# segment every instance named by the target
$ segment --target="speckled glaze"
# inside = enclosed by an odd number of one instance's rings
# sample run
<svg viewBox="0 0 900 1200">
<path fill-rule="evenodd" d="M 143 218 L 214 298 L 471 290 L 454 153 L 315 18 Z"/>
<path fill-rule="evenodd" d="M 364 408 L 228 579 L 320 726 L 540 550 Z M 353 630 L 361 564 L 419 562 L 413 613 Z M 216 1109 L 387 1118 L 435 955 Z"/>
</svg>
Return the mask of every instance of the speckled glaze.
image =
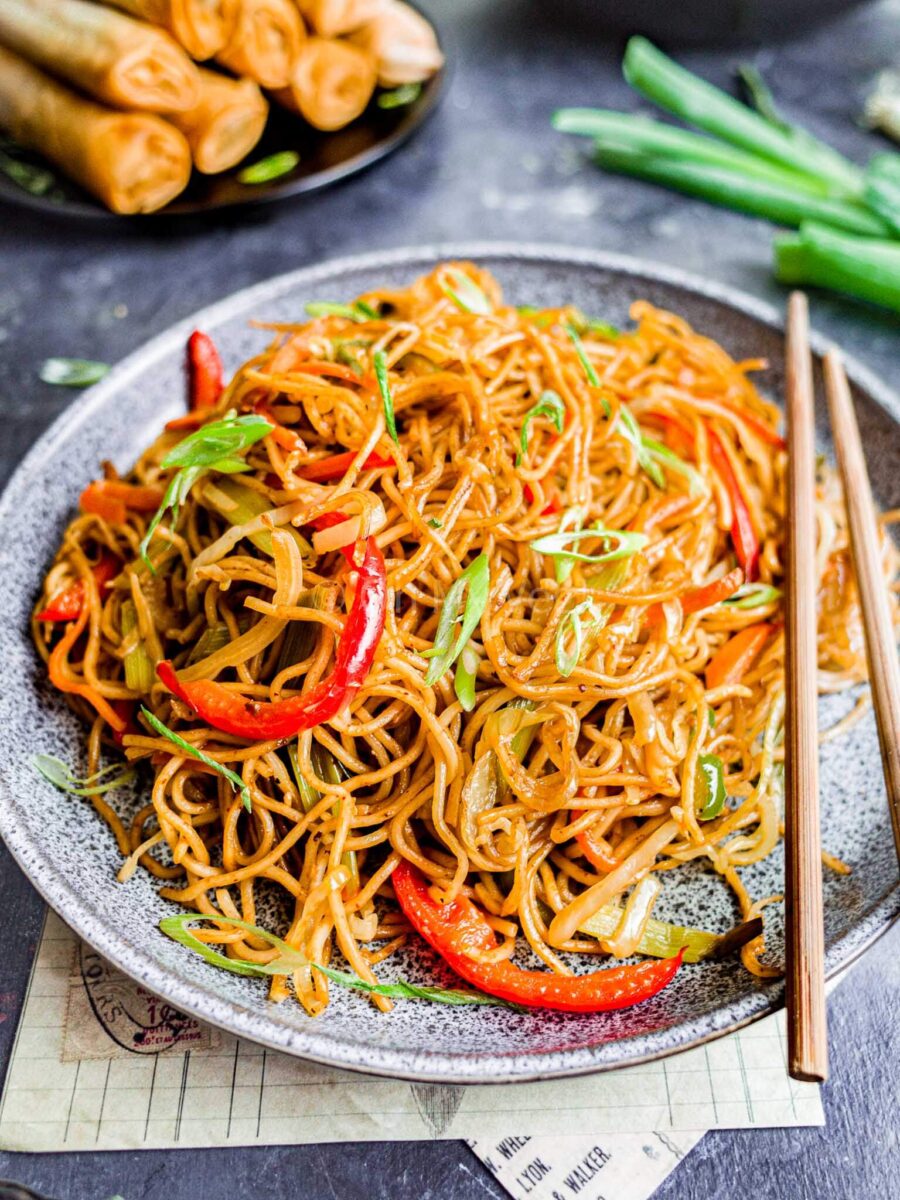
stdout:
<svg viewBox="0 0 900 1200">
<path fill-rule="evenodd" d="M 453 1009 L 413 1002 L 398 1004 L 391 1016 L 380 1015 L 358 994 L 338 993 L 324 1015 L 311 1021 L 296 1004 L 270 1005 L 262 982 L 232 976 L 207 965 L 157 931 L 158 920 L 173 910 L 142 871 L 124 886 L 114 880 L 120 860 L 111 835 L 85 802 L 61 794 L 36 775 L 29 761 L 36 752 L 51 752 L 76 765 L 83 762 L 83 728 L 48 686 L 28 633 L 29 612 L 79 491 L 107 457 L 126 469 L 165 419 L 183 410 L 182 360 L 185 337 L 198 324 L 216 337 L 230 370 L 259 348 L 267 334 L 248 328 L 248 319 L 297 320 L 309 299 L 346 299 L 377 285 L 399 286 L 443 258 L 474 258 L 497 274 L 512 302 L 557 305 L 571 300 L 593 314 L 624 323 L 631 302 L 641 297 L 676 311 L 738 358 L 764 356 L 772 364 L 759 383 L 774 398 L 782 391 L 783 351 L 778 313 L 760 302 L 680 273 L 619 256 L 541 247 L 468 244 L 404 250 L 326 263 L 252 287 L 182 322 L 128 358 L 68 410 L 23 461 L 0 503 L 0 656 L 6 668 L 0 696 L 0 833 L 36 887 L 77 933 L 117 966 L 175 1005 L 234 1033 L 328 1065 L 420 1080 L 491 1083 L 570 1075 L 614 1067 L 674 1052 L 764 1016 L 783 1003 L 781 983 L 759 984 L 734 961 L 685 967 L 665 993 L 634 1009 L 597 1015 L 523 1014 L 492 1008 Z M 900 891 L 872 719 L 822 753 L 824 842 L 853 866 L 852 876 L 825 875 L 827 969 L 833 975 L 856 957 L 900 913 Z M 876 492 L 884 505 L 900 505 L 900 400 L 858 364 L 849 367 Z M 667 877 L 663 915 L 714 928 L 727 928 L 735 916 L 730 894 L 711 873 L 693 865 Z M 446 978 L 431 952 L 418 945 L 382 970 L 421 982 Z M 782 890 L 783 862 L 780 850 L 743 874 L 752 894 L 759 897 Z M 784 948 L 781 910 L 767 910 L 767 940 L 776 958 Z M 823 705 L 823 721 L 845 711 L 850 701 L 834 697 Z M 827 449 L 827 434 L 820 410 L 821 445 Z M 124 810 L 140 801 L 133 795 L 119 802 Z"/>
</svg>

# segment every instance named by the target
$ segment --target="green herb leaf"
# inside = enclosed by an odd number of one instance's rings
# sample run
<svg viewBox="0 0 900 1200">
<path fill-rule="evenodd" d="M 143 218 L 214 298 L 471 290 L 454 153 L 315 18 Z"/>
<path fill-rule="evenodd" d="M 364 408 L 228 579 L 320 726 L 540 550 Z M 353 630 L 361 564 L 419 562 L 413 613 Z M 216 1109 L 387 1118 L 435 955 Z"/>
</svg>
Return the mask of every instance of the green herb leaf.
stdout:
<svg viewBox="0 0 900 1200">
<path fill-rule="evenodd" d="M 561 531 L 555 534 L 546 535 L 530 543 L 531 548 L 548 556 L 565 560 L 592 563 L 606 563 L 629 557 L 643 549 L 647 544 L 649 539 L 646 535 L 636 532 L 611 530 L 599 527 L 575 531 Z M 596 554 L 583 554 L 568 547 L 568 543 L 581 541 L 586 539 L 599 539 L 605 548 Z"/>
<path fill-rule="evenodd" d="M 394 89 L 382 92 L 377 96 L 376 103 L 382 109 L 393 109 L 414 103 L 420 97 L 422 90 L 421 82 L 402 84 Z"/>
<path fill-rule="evenodd" d="M 567 333 L 574 347 L 589 384 L 594 387 L 601 388 L 601 382 L 594 366 L 588 357 L 578 332 L 572 323 L 568 322 L 565 327 Z M 602 394 L 600 398 L 604 413 L 608 417 L 612 413 L 607 397 Z"/>
<path fill-rule="evenodd" d="M 726 797 L 724 778 L 724 765 L 721 758 L 714 754 L 699 755 L 695 780 L 695 803 L 698 819 L 703 820 L 710 820 L 718 816 L 724 808 Z"/>
<path fill-rule="evenodd" d="M 755 583 L 745 583 L 732 596 L 721 602 L 725 605 L 742 610 L 751 609 L 770 604 L 780 599 L 783 593 L 781 589 L 770 585 Z"/>
<path fill-rule="evenodd" d="M 376 377 L 382 401 L 386 426 L 389 434 L 395 443 L 399 444 L 393 400 L 390 389 L 386 359 L 384 352 L 380 350 L 375 353 L 373 360 Z"/>
<path fill-rule="evenodd" d="M 398 999 L 420 999 L 455 1006 L 488 1005 L 507 1007 L 524 1012 L 521 1006 L 482 993 L 430 986 L 414 985 L 402 979 L 390 984 L 373 984 L 355 975 L 311 962 L 310 966 L 341 986 L 367 993 Z"/>
<path fill-rule="evenodd" d="M 237 177 L 238 182 L 248 185 L 260 185 L 280 178 L 291 172 L 300 163 L 300 154 L 294 151 L 281 151 L 249 165 L 238 172 Z"/>
<path fill-rule="evenodd" d="M 460 655 L 478 624 L 487 604 L 490 585 L 490 571 L 488 556 L 483 552 L 463 571 L 450 588 L 443 603 L 432 649 L 423 655 L 432 660 L 425 678 L 425 685 L 433 686 Z M 465 593 L 465 602 L 461 619 L 461 627 L 454 642 L 452 637 L 455 626 L 460 622 L 459 610 Z"/>
<path fill-rule="evenodd" d="M 527 413 L 523 422 L 520 438 L 520 448 L 516 457 L 515 465 L 519 467 L 527 451 L 529 432 L 529 425 L 534 418 L 544 416 L 550 419 L 554 425 L 557 433 L 561 434 L 563 430 L 566 410 L 563 401 L 555 391 L 548 389 L 542 393 L 538 402 Z"/>
<path fill-rule="evenodd" d="M 38 754 L 32 758 L 31 763 L 35 770 L 54 786 L 67 793 L 83 797 L 97 796 L 131 782 L 137 776 L 134 767 L 120 762 L 113 763 L 85 778 L 77 778 L 69 766 L 52 755 Z"/>
<path fill-rule="evenodd" d="M 369 305 L 362 301 L 357 301 L 352 304 L 322 301 L 320 302 L 311 302 L 305 305 L 307 313 L 314 318 L 328 316 L 339 316 L 358 323 L 362 323 L 379 318 L 378 312 Z"/>
<path fill-rule="evenodd" d="M 177 522 L 179 510 L 195 484 L 207 473 L 213 471 L 225 474 L 241 473 L 249 469 L 245 461 L 238 457 L 270 432 L 273 427 L 270 422 L 259 416 L 253 415 L 238 417 L 231 413 L 221 420 L 204 426 L 178 443 L 163 459 L 161 465 L 163 469 L 177 468 L 177 472 L 170 481 L 160 506 L 148 525 L 139 547 L 140 556 L 151 571 L 155 571 L 147 554 L 154 532 L 168 510 L 172 510 L 172 522 Z"/>
<path fill-rule="evenodd" d="M 634 446 L 640 466 L 658 488 L 665 490 L 665 476 L 658 463 L 646 445 L 639 426 L 634 416 L 626 404 L 622 403 L 619 409 L 618 424 L 621 428 L 623 436 Z"/>
<path fill-rule="evenodd" d="M 620 336 L 621 330 L 609 323 L 602 320 L 590 317 L 585 314 L 579 309 L 572 309 L 572 324 L 578 334 L 582 336 L 586 334 L 595 334 L 613 341 Z"/>
<path fill-rule="evenodd" d="M 476 701 L 476 693 L 475 688 L 480 660 L 471 640 L 462 650 L 456 669 L 454 677 L 454 691 L 464 710 L 469 713 L 474 709 Z"/>
<path fill-rule="evenodd" d="M 40 369 L 39 376 L 42 381 L 51 385 L 80 388 L 89 386 L 101 380 L 111 369 L 107 363 L 81 359 L 56 357 L 45 360 Z"/>
<path fill-rule="evenodd" d="M 436 518 L 428 518 L 427 524 L 430 528 L 435 529 L 441 529 L 443 525 L 442 521 Z"/>
<path fill-rule="evenodd" d="M 440 286 L 443 291 L 461 310 L 478 315 L 489 315 L 492 311 L 488 298 L 479 286 L 466 274 L 462 271 L 454 268 L 447 272 L 451 282 L 442 278 Z"/>
<path fill-rule="evenodd" d="M 185 753 L 208 766 L 227 780 L 240 793 L 243 805 L 248 812 L 252 811 L 252 801 L 249 789 L 240 776 L 196 747 L 191 743 L 170 729 L 148 709 L 142 705 L 140 710 L 141 714 L 154 731 L 168 740 Z"/>
</svg>

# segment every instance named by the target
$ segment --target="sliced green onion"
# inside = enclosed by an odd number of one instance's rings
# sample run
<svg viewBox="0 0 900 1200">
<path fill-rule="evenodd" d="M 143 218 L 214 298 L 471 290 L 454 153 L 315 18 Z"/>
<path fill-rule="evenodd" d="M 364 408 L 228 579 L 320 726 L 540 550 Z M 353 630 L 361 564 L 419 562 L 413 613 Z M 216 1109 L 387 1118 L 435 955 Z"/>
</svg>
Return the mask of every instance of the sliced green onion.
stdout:
<svg viewBox="0 0 900 1200">
<path fill-rule="evenodd" d="M 41 381 L 52 385 L 79 388 L 90 386 L 105 377 L 111 369 L 108 363 L 81 359 L 55 357 L 46 359 L 42 365 L 39 374 Z"/>
<path fill-rule="evenodd" d="M 149 692 L 155 680 L 155 665 L 149 655 L 142 639 L 136 635 L 134 646 L 125 653 L 123 661 L 126 687 L 141 694 L 145 694 Z M 126 642 L 132 634 L 136 634 L 138 625 L 136 609 L 133 601 L 127 598 L 121 605 L 121 631 Z"/>
<path fill-rule="evenodd" d="M 771 91 L 758 68 L 753 64 L 740 64 L 737 69 L 738 78 L 749 99 L 751 105 L 765 120 L 783 131 L 790 133 L 792 128 L 779 111 Z"/>
<path fill-rule="evenodd" d="M 850 236 L 811 222 L 802 225 L 799 234 L 777 238 L 775 242 L 775 276 L 781 283 L 819 286 L 866 300 L 900 313 L 900 243 Z"/>
<path fill-rule="evenodd" d="M 388 110 L 406 106 L 415 102 L 422 93 L 422 83 L 416 82 L 401 85 L 394 89 L 382 92 L 377 96 L 376 103 L 378 107 Z"/>
<path fill-rule="evenodd" d="M 683 949 L 685 962 L 694 963 L 710 957 L 723 939 L 718 935 L 695 928 L 676 925 L 650 917 L 634 953 L 662 958 L 670 958 Z M 612 901 L 581 924 L 580 930 L 604 941 L 614 936 L 620 924 L 624 910 L 623 906 Z"/>
<path fill-rule="evenodd" d="M 567 322 L 565 326 L 566 331 L 574 347 L 586 377 L 591 386 L 601 388 L 601 382 L 594 366 L 586 354 L 580 335 L 573 322 Z M 605 414 L 609 417 L 611 410 L 609 404 L 605 396 L 601 396 L 601 401 Z"/>
<path fill-rule="evenodd" d="M 724 779 L 724 765 L 721 758 L 714 754 L 703 754 L 698 757 L 695 779 L 695 806 L 698 818 L 705 821 L 715 818 L 722 812 L 727 798 Z"/>
<path fill-rule="evenodd" d="M 571 527 L 573 531 L 581 531 L 583 524 L 584 515 L 581 506 L 573 506 L 564 511 L 561 517 L 558 532 L 561 533 Z M 557 583 L 563 584 L 571 575 L 575 565 L 575 559 L 558 557 L 554 561 L 554 572 Z"/>
<path fill-rule="evenodd" d="M 344 778 L 340 765 L 331 753 L 317 742 L 313 742 L 310 752 L 310 759 L 313 770 L 317 777 L 327 783 L 334 785 L 340 784 Z M 301 803 L 305 812 L 310 812 L 319 801 L 322 794 L 312 786 L 300 772 L 297 745 L 295 741 L 288 748 L 288 755 Z M 344 852 L 341 858 L 342 865 L 346 867 L 350 875 L 349 887 L 352 892 L 358 891 L 359 878 L 356 850 L 349 850 Z M 341 801 L 337 801 L 332 810 L 334 817 L 340 818 Z"/>
<path fill-rule="evenodd" d="M 652 459 L 687 478 L 689 487 L 689 494 L 693 497 L 705 492 L 707 487 L 702 475 L 691 465 L 663 444 L 654 439 L 642 435 L 643 446 Z"/>
<path fill-rule="evenodd" d="M 240 776 L 196 747 L 191 743 L 170 729 L 149 710 L 145 706 L 141 706 L 140 713 L 155 732 L 168 740 L 186 754 L 203 763 L 227 780 L 241 796 L 242 803 L 248 812 L 252 811 L 252 799 L 249 789 Z"/>
<path fill-rule="evenodd" d="M 558 434 L 562 433 L 564 425 L 566 409 L 562 399 L 555 391 L 549 389 L 542 392 L 538 403 L 529 410 L 524 418 L 520 436 L 520 448 L 517 454 L 515 464 L 518 468 L 527 452 L 530 422 L 534 419 L 543 415 L 551 420 Z"/>
<path fill-rule="evenodd" d="M 314 622 L 296 620 L 288 623 L 281 645 L 275 669 L 276 675 L 288 668 L 307 659 L 312 653 L 315 646 L 318 629 Z M 311 589 L 301 592 L 296 601 L 296 606 L 320 610 L 327 610 L 331 589 L 324 585 L 317 585 Z"/>
<path fill-rule="evenodd" d="M 436 530 L 441 529 L 443 525 L 442 521 L 436 518 L 429 518 L 427 522 L 426 522 L 429 527 Z"/>
<path fill-rule="evenodd" d="M 450 588 L 442 606 L 432 649 L 423 654 L 431 660 L 424 682 L 428 686 L 433 686 L 457 659 L 480 621 L 488 601 L 490 585 L 490 572 L 488 556 L 483 552 L 463 571 Z M 465 601 L 459 631 L 454 641 L 453 632 L 460 619 L 459 610 L 465 594 Z"/>
<path fill-rule="evenodd" d="M 454 677 L 454 691 L 464 710 L 469 713 L 474 709 L 476 701 L 476 693 L 475 689 L 480 658 L 471 641 L 462 649 Z"/>
<path fill-rule="evenodd" d="M 347 304 L 335 302 L 320 301 L 307 303 L 305 307 L 308 314 L 315 318 L 327 316 L 339 316 L 358 323 L 364 323 L 371 320 L 378 319 L 379 315 L 374 308 L 362 301 L 357 301 L 352 304 Z"/>
<path fill-rule="evenodd" d="M 632 37 L 628 43 L 623 62 L 623 73 L 630 84 L 661 107 L 691 124 L 763 158 L 780 164 L 797 173 L 825 179 L 840 193 L 858 196 L 861 190 L 861 174 L 857 167 L 831 148 L 803 130 L 795 127 L 785 130 L 675 63 L 643 37 Z"/>
<path fill-rule="evenodd" d="M 636 532 L 611 530 L 600 527 L 595 527 L 578 531 L 565 531 L 543 536 L 530 543 L 531 548 L 543 554 L 568 560 L 591 563 L 604 563 L 626 558 L 642 550 L 647 544 L 649 539 L 646 535 Z M 606 548 L 595 554 L 583 554 L 569 548 L 568 543 L 581 541 L 586 539 L 599 539 Z"/>
<path fill-rule="evenodd" d="M 223 622 L 219 622 L 214 625 L 207 627 L 194 644 L 187 659 L 187 665 L 192 665 L 222 649 L 230 642 L 231 636 L 227 625 Z"/>
<path fill-rule="evenodd" d="M 594 334 L 614 340 L 622 334 L 620 329 L 605 321 L 587 316 L 580 309 L 575 308 L 571 309 L 571 322 L 580 335 Z M 536 313 L 541 310 L 531 310 Z"/>
<path fill-rule="evenodd" d="M 137 776 L 134 767 L 120 762 L 113 763 L 85 778 L 78 778 L 69 766 L 54 756 L 39 753 L 31 759 L 31 764 L 38 773 L 59 790 L 81 797 L 91 797 L 100 795 L 131 782 Z"/>
<path fill-rule="evenodd" d="M 618 423 L 622 428 L 623 435 L 632 444 L 635 449 L 639 465 L 657 487 L 664 490 L 666 482 L 664 474 L 652 453 L 646 448 L 645 441 L 637 421 L 626 404 L 622 403 L 619 409 Z"/>
<path fill-rule="evenodd" d="M 238 172 L 236 177 L 239 183 L 249 185 L 259 185 L 276 180 L 290 173 L 300 163 L 300 154 L 294 151 L 281 151 L 249 165 Z"/>
<path fill-rule="evenodd" d="M 554 657 L 560 676 L 568 677 L 596 637 L 605 627 L 614 610 L 614 605 L 608 601 L 587 600 L 577 606 L 585 615 L 584 622 L 579 614 L 576 627 L 571 630 L 574 646 L 572 650 L 567 650 L 566 643 L 570 632 L 567 618 L 575 613 L 575 609 L 561 621 L 555 636 Z M 585 580 L 587 587 L 605 590 L 619 589 L 626 581 L 631 565 L 630 558 L 623 558 L 609 563 Z"/>
<path fill-rule="evenodd" d="M 755 583 L 743 584 L 731 597 L 721 602 L 725 605 L 738 609 L 751 609 L 770 604 L 780 599 L 782 595 L 781 589 L 770 585 Z"/>
<path fill-rule="evenodd" d="M 595 603 L 588 599 L 579 603 L 566 613 L 560 622 L 556 632 L 554 654 L 556 666 L 560 676 L 566 678 L 571 675 L 580 660 L 583 647 L 584 635 L 583 620 L 589 618 L 596 621 L 597 614 Z"/>
<path fill-rule="evenodd" d="M 375 353 L 373 360 L 376 377 L 382 401 L 386 427 L 389 434 L 395 443 L 399 444 L 393 400 L 390 389 L 386 359 L 384 352 L 380 350 Z"/>
<path fill-rule="evenodd" d="M 442 278 L 440 285 L 442 290 L 461 310 L 478 315 L 489 315 L 492 311 L 488 298 L 479 286 L 465 272 L 454 268 L 447 272 L 450 282 Z"/>
</svg>

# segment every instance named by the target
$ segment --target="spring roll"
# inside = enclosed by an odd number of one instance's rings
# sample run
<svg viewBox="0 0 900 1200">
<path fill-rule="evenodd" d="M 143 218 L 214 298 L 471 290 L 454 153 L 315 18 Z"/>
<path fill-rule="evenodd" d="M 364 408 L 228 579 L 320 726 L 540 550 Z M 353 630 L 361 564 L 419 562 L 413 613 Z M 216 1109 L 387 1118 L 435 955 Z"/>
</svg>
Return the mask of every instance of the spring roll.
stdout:
<svg viewBox="0 0 900 1200">
<path fill-rule="evenodd" d="M 0 0 L 0 44 L 71 83 L 90 96 L 118 108 L 164 112 L 185 110 L 195 105 L 199 94 L 198 70 L 182 48 L 164 31 L 98 5 L 80 0 Z"/>
<path fill-rule="evenodd" d="M 268 105 L 257 85 L 249 79 L 237 80 L 216 72 L 201 69 L 200 99 L 198 105 L 187 113 L 172 114 L 171 121 L 187 138 L 196 168 L 204 174 L 215 174 L 226 170 L 237 163 L 249 153 L 261 137 L 268 116 Z"/>
<path fill-rule="evenodd" d="M 386 0 L 295 0 L 308 26 L 314 33 L 324 37 L 334 37 L 349 33 L 374 19 L 385 8 Z"/>
<path fill-rule="evenodd" d="M 311 37 L 306 40 L 294 67 L 289 87 L 275 92 L 276 99 L 286 107 L 298 113 L 311 125 L 323 131 L 332 131 L 347 125 L 364 111 L 374 91 L 376 80 L 376 69 L 373 57 L 358 47 L 340 40 Z"/>
<path fill-rule="evenodd" d="M 239 76 L 245 76 L 268 88 L 286 87 L 306 33 L 299 11 L 291 0 L 226 0 L 229 23 L 229 36 L 226 45 L 217 57 L 218 61 Z"/>
<path fill-rule="evenodd" d="M 203 61 L 214 56 L 226 43 L 228 30 L 225 0 L 101 0 L 101 2 L 124 10 L 132 15 L 164 28 L 181 44 L 192 58 Z"/>
<path fill-rule="evenodd" d="M 444 61 L 434 30 L 427 20 L 401 0 L 386 0 L 383 9 L 370 22 L 349 35 L 351 41 L 373 55 L 377 63 L 378 85 L 388 88 L 424 81 L 440 69 Z"/>
<path fill-rule="evenodd" d="M 187 184 L 191 169 L 190 149 L 182 133 L 154 114 L 115 112 L 81 96 L 16 55 L 0 47 L 0 126 L 21 146 L 38 151 L 115 212 L 127 214 L 158 210 L 179 194 Z"/>
</svg>

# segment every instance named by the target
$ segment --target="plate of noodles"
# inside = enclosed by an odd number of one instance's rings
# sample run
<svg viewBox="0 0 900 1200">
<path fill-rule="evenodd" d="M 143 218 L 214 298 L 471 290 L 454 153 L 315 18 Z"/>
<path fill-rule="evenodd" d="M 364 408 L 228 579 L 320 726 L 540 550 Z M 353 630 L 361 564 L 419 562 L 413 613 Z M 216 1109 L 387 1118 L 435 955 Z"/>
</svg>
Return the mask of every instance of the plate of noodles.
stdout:
<svg viewBox="0 0 900 1200">
<path fill-rule="evenodd" d="M 775 310 L 724 288 L 619 256 L 552 249 L 480 245 L 396 251 L 307 268 L 240 292 L 151 341 L 74 404 L 23 461 L 0 505 L 4 755 L 0 769 L 0 832 L 32 882 L 75 931 L 110 961 L 179 1008 L 262 1044 L 336 1066 L 442 1082 L 496 1082 L 576 1074 L 658 1057 L 737 1028 L 782 1004 L 783 536 L 782 335 Z M 870 707 L 841 493 L 826 455 L 818 479 L 822 787 L 827 968 L 833 974 L 854 959 L 898 914 L 900 891 Z M 885 510 L 898 506 L 898 399 L 861 367 L 849 363 L 875 487 Z M 885 514 L 884 573 L 895 582 L 898 561 Z"/>
</svg>

